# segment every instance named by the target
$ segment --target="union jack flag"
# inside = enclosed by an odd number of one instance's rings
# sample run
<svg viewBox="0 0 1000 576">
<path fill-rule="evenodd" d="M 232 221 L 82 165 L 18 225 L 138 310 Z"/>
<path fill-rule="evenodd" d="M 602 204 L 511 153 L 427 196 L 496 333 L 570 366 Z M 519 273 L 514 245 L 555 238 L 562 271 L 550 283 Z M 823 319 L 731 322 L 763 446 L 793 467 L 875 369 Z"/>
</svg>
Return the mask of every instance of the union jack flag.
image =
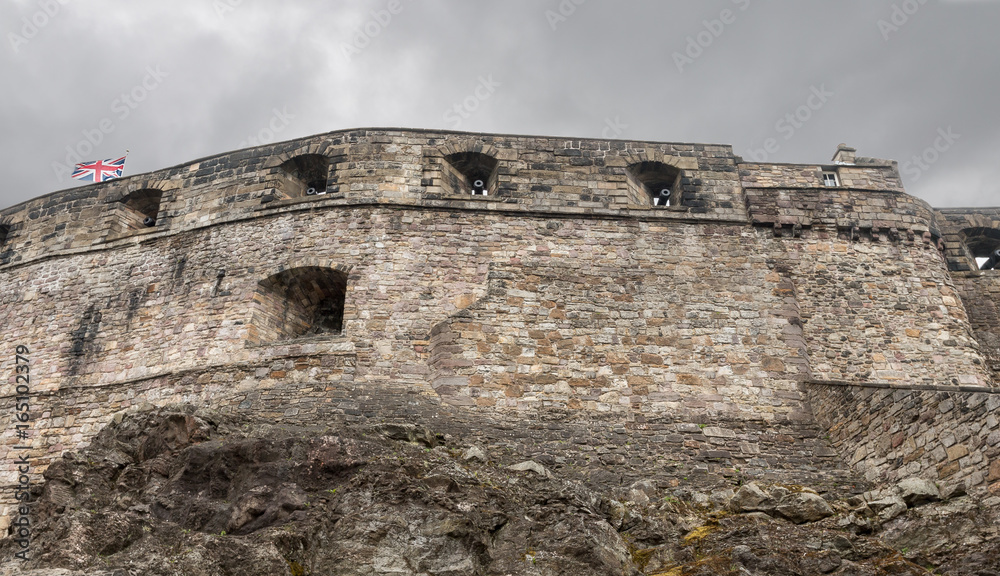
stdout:
<svg viewBox="0 0 1000 576">
<path fill-rule="evenodd" d="M 86 181 L 101 182 L 121 177 L 127 155 L 117 159 L 111 160 L 101 160 L 76 164 L 74 172 L 71 175 L 72 178 Z"/>
</svg>

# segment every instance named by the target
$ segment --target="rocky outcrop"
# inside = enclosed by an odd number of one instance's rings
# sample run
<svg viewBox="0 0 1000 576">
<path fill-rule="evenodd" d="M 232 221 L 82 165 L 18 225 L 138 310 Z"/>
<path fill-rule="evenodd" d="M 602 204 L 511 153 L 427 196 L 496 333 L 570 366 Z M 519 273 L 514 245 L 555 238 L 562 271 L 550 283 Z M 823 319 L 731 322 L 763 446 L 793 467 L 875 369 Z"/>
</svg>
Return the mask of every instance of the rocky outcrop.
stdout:
<svg viewBox="0 0 1000 576">
<path fill-rule="evenodd" d="M 628 486 L 582 482 L 516 454 L 495 454 L 414 423 L 330 428 L 287 427 L 183 408 L 133 414 L 105 428 L 87 450 L 68 454 L 48 468 L 36 498 L 31 560 L 23 564 L 11 559 L 17 546 L 10 538 L 0 541 L 0 574 L 80 576 L 255 575 L 373 575 L 426 576 L 577 575 L 926 574 L 930 567 L 942 574 L 996 574 L 1000 548 L 997 502 L 978 502 L 965 495 L 938 502 L 924 496 L 933 484 L 909 482 L 877 492 L 841 498 L 804 487 L 753 482 L 705 492 L 643 480 Z M 904 510 L 887 519 L 883 512 L 898 503 Z"/>
</svg>

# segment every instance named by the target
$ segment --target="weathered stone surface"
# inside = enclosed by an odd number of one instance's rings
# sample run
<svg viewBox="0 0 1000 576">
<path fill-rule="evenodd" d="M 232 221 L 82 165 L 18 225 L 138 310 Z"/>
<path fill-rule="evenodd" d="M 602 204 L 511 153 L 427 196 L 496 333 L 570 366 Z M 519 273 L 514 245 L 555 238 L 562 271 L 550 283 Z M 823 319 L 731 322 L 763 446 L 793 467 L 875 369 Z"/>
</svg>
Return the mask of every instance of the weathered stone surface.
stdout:
<svg viewBox="0 0 1000 576">
<path fill-rule="evenodd" d="M 752 482 L 742 485 L 729 502 L 729 508 L 736 512 L 763 512 L 767 513 L 771 512 L 775 509 L 776 503 L 772 496 L 755 482 Z"/>
<path fill-rule="evenodd" d="M 907 478 L 900 482 L 897 486 L 900 496 L 909 507 L 917 506 L 925 503 L 939 500 L 941 496 L 937 486 L 932 482 L 928 480 L 920 478 Z"/>
<path fill-rule="evenodd" d="M 545 477 L 552 476 L 541 464 L 530 460 L 509 466 L 509 469 L 516 471 L 530 471 L 540 476 Z"/>
<path fill-rule="evenodd" d="M 833 515 L 834 511 L 826 501 L 819 495 L 807 492 L 797 492 L 785 496 L 774 508 L 775 513 L 784 518 L 798 524 L 809 522 L 814 522 Z"/>
</svg>

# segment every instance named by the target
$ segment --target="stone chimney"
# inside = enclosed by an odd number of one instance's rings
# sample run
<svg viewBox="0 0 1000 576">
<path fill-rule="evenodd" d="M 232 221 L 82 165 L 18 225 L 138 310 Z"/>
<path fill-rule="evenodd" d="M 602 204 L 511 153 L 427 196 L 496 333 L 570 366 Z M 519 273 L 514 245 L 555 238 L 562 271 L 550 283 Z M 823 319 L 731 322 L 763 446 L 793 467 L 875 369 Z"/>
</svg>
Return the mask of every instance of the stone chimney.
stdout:
<svg viewBox="0 0 1000 576">
<path fill-rule="evenodd" d="M 845 144 L 841 143 L 838 148 L 832 159 L 835 164 L 854 164 L 855 162 L 856 149 L 849 147 Z"/>
</svg>

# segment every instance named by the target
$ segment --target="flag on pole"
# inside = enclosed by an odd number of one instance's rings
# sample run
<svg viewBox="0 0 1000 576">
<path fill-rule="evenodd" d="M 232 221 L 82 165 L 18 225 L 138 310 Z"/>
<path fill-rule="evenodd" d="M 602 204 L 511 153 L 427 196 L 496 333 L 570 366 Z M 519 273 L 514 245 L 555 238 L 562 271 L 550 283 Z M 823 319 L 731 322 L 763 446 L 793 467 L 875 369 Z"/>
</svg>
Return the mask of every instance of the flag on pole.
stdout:
<svg viewBox="0 0 1000 576">
<path fill-rule="evenodd" d="M 71 175 L 72 178 L 80 180 L 96 182 L 102 182 L 121 177 L 127 155 L 111 160 L 101 160 L 76 164 L 75 169 Z"/>
</svg>

